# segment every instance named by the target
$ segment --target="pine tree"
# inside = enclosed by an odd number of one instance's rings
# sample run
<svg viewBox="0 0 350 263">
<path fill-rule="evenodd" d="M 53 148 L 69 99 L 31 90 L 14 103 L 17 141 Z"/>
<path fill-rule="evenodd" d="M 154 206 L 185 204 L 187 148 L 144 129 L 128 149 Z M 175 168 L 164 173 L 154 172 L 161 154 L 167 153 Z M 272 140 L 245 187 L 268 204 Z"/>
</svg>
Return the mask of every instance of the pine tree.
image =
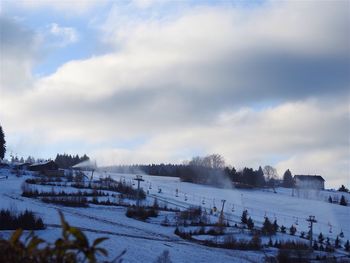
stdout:
<svg viewBox="0 0 350 263">
<path fill-rule="evenodd" d="M 0 124 L 0 159 L 1 161 L 4 157 L 6 152 L 6 145 L 5 136 L 1 126 Z"/>
<path fill-rule="evenodd" d="M 275 234 L 278 230 L 279 228 L 279 226 L 277 223 L 277 221 L 275 218 L 273 225 L 273 230 Z"/>
<path fill-rule="evenodd" d="M 330 196 L 329 195 L 328 201 L 329 203 L 333 203 L 332 197 Z"/>
<path fill-rule="evenodd" d="M 295 235 L 296 231 L 296 227 L 293 225 L 292 225 L 289 230 L 289 231 L 291 235 Z"/>
<path fill-rule="evenodd" d="M 339 238 L 339 237 L 338 235 L 335 241 L 335 247 L 337 248 L 342 247 L 340 246 L 341 242 Z"/>
<path fill-rule="evenodd" d="M 322 232 L 321 232 L 318 237 L 318 242 L 322 244 L 323 244 L 324 240 L 324 236 L 323 236 Z"/>
<path fill-rule="evenodd" d="M 282 225 L 281 228 L 281 233 L 286 233 L 286 227 Z"/>
<path fill-rule="evenodd" d="M 340 185 L 342 186 L 338 189 L 338 191 L 343 192 L 349 192 L 349 188 L 348 190 L 344 185 Z"/>
<path fill-rule="evenodd" d="M 289 188 L 295 187 L 294 186 L 294 181 L 291 173 L 289 169 L 287 169 L 284 174 L 283 177 L 283 186 Z"/>
<path fill-rule="evenodd" d="M 350 251 L 350 243 L 348 239 L 344 246 L 346 251 Z"/>
<path fill-rule="evenodd" d="M 268 217 L 265 217 L 265 220 L 263 224 L 262 231 L 265 234 L 270 234 L 270 235 L 275 233 L 274 230 L 273 224 L 271 222 Z"/>
<path fill-rule="evenodd" d="M 342 195 L 340 201 L 340 203 L 339 204 L 343 206 L 347 206 L 347 202 L 344 196 L 345 195 Z"/>
<path fill-rule="evenodd" d="M 252 230 L 254 227 L 254 223 L 251 217 L 249 217 L 247 221 L 247 225 L 248 229 Z"/>
<path fill-rule="evenodd" d="M 319 248 L 319 247 L 316 240 L 314 240 L 313 244 L 313 248 L 314 250 L 318 250 Z"/>
<path fill-rule="evenodd" d="M 248 218 L 247 219 L 248 213 L 247 209 L 246 211 L 245 209 L 242 213 L 241 219 L 241 223 L 243 224 L 247 224 Z"/>
<path fill-rule="evenodd" d="M 271 237 L 269 239 L 268 246 L 271 247 L 273 246 L 273 243 Z"/>
</svg>

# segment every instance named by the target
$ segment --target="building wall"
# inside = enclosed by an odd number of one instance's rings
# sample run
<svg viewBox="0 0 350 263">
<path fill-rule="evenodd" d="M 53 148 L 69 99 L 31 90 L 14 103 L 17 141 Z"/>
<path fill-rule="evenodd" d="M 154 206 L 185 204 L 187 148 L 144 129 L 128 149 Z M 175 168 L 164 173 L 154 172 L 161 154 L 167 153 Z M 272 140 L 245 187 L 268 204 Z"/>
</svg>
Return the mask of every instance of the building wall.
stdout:
<svg viewBox="0 0 350 263">
<path fill-rule="evenodd" d="M 318 180 L 301 180 L 297 178 L 296 181 L 296 185 L 298 188 L 311 189 L 324 189 L 324 181 Z"/>
</svg>

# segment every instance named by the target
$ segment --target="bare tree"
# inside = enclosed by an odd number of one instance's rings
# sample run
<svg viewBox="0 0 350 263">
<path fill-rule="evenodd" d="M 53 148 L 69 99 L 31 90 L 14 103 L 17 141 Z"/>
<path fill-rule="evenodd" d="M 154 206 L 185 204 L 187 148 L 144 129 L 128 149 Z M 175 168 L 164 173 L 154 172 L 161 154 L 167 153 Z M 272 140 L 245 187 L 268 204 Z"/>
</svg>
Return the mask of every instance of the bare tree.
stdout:
<svg viewBox="0 0 350 263">
<path fill-rule="evenodd" d="M 276 180 L 278 179 L 278 175 L 277 170 L 273 167 L 269 165 L 267 165 L 263 168 L 263 172 L 265 177 L 268 181 L 272 180 Z"/>
<path fill-rule="evenodd" d="M 266 165 L 263 169 L 264 177 L 265 175 L 266 180 L 270 186 L 272 186 L 273 189 L 276 194 L 276 192 L 275 188 L 276 182 L 277 178 L 278 180 L 278 175 L 277 170 L 273 167 L 269 165 Z"/>
</svg>

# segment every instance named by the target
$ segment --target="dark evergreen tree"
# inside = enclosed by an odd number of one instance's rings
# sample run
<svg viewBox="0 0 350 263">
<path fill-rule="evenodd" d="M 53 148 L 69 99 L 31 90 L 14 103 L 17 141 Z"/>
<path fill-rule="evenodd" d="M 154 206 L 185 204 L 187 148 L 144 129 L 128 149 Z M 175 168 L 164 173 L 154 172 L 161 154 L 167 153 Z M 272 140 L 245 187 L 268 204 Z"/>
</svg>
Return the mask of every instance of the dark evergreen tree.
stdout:
<svg viewBox="0 0 350 263">
<path fill-rule="evenodd" d="M 341 246 L 341 242 L 339 238 L 339 237 L 338 235 L 335 241 L 335 246 L 336 248 L 340 248 Z"/>
<path fill-rule="evenodd" d="M 293 225 L 292 225 L 289 230 L 289 231 L 291 235 L 295 235 L 296 231 L 296 227 Z"/>
<path fill-rule="evenodd" d="M 277 221 L 275 218 L 273 225 L 273 230 L 275 234 L 279 229 L 279 224 L 278 226 Z"/>
<path fill-rule="evenodd" d="M 264 221 L 262 229 L 261 229 L 263 234 L 268 235 L 276 234 L 275 233 L 274 227 L 273 225 L 267 216 L 266 218 L 265 216 L 265 221 Z"/>
<path fill-rule="evenodd" d="M 287 169 L 284 174 L 283 177 L 283 186 L 289 188 L 295 187 L 294 186 L 294 180 L 291 173 L 289 169 Z"/>
<path fill-rule="evenodd" d="M 6 145 L 5 136 L 2 128 L 0 124 L 0 160 L 4 159 L 4 158 L 6 151 Z"/>
<path fill-rule="evenodd" d="M 328 201 L 329 203 L 333 203 L 333 200 L 331 196 L 329 196 Z"/>
<path fill-rule="evenodd" d="M 319 250 L 319 247 L 316 240 L 314 240 L 313 243 L 313 249 L 315 250 Z"/>
<path fill-rule="evenodd" d="M 255 172 L 254 185 L 260 187 L 265 185 L 265 179 L 263 170 L 261 166 L 258 167 L 260 168 L 256 171 Z"/>
<path fill-rule="evenodd" d="M 322 232 L 321 232 L 318 237 L 318 242 L 321 244 L 323 244 L 324 240 L 324 236 L 323 236 Z"/>
<path fill-rule="evenodd" d="M 271 237 L 269 239 L 268 246 L 271 247 L 273 246 L 273 243 Z"/>
<path fill-rule="evenodd" d="M 254 223 L 251 217 L 249 217 L 247 221 L 247 225 L 248 229 L 252 230 L 254 227 Z"/>
<path fill-rule="evenodd" d="M 341 185 L 341 186 L 338 190 L 338 191 L 343 192 L 349 192 L 349 189 L 347 188 L 343 185 Z"/>
<path fill-rule="evenodd" d="M 339 204 L 343 206 L 347 206 L 347 202 L 344 196 L 345 195 L 342 195 L 340 201 L 340 203 Z"/>
<path fill-rule="evenodd" d="M 243 224 L 247 224 L 248 220 L 248 211 L 246 210 L 245 209 L 242 213 L 241 219 L 241 223 Z"/>
<path fill-rule="evenodd" d="M 347 240 L 344 246 L 344 247 L 346 251 L 350 251 L 350 244 L 349 240 Z"/>
<path fill-rule="evenodd" d="M 55 163 L 60 167 L 58 168 L 66 169 L 70 168 L 75 165 L 81 163 L 81 162 L 89 160 L 89 157 L 86 155 L 79 157 L 79 155 L 73 156 L 65 154 L 57 154 L 55 159 Z"/>
<path fill-rule="evenodd" d="M 282 225 L 281 228 L 281 233 L 286 233 L 286 227 Z"/>
</svg>

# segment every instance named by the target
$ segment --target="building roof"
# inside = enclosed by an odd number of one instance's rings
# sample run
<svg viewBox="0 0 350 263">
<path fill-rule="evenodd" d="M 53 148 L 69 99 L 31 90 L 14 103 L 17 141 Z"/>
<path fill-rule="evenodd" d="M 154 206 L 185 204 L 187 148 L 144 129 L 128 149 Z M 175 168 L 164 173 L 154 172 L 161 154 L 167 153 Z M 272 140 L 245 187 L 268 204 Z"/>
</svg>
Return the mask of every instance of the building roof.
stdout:
<svg viewBox="0 0 350 263">
<path fill-rule="evenodd" d="M 52 163 L 54 163 L 54 161 L 50 160 L 48 161 L 42 162 L 29 165 L 32 167 L 41 166 L 46 165 Z"/>
<path fill-rule="evenodd" d="M 319 175 L 295 175 L 294 177 L 295 179 L 304 180 L 316 180 L 325 181 L 323 177 Z"/>
</svg>

